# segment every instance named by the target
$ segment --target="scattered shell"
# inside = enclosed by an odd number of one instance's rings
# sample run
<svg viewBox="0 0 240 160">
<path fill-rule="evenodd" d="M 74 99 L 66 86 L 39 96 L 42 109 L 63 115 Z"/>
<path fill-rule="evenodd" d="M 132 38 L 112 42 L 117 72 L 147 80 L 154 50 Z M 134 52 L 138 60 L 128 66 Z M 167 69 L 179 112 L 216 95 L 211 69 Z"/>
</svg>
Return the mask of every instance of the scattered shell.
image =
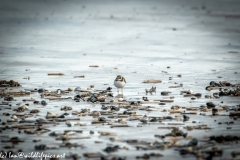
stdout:
<svg viewBox="0 0 240 160">
<path fill-rule="evenodd" d="M 84 78 L 86 76 L 82 75 L 80 76 L 74 76 L 74 78 Z"/>
<path fill-rule="evenodd" d="M 155 80 L 151 79 L 149 80 L 144 80 L 143 83 L 162 83 L 162 81 L 160 80 Z"/>
<path fill-rule="evenodd" d="M 62 73 L 48 73 L 48 76 L 61 76 L 65 74 Z"/>
<path fill-rule="evenodd" d="M 96 68 L 100 66 L 96 65 L 91 65 L 88 67 L 95 67 Z"/>
</svg>

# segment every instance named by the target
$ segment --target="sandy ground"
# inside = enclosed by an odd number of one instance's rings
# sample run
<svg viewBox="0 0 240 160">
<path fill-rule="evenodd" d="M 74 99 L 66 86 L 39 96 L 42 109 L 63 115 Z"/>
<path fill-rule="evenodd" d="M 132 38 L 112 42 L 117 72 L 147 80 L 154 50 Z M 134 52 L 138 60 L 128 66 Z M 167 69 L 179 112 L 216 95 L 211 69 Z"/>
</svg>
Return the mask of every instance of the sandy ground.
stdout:
<svg viewBox="0 0 240 160">
<path fill-rule="evenodd" d="M 39 88 L 44 88 L 50 90 L 73 88 L 79 86 L 84 89 L 92 85 L 97 89 L 105 89 L 109 86 L 113 88 L 114 97 L 118 93 L 113 84 L 115 77 L 120 74 L 126 78 L 127 84 L 124 90 L 124 99 L 129 100 L 141 100 L 145 93 L 146 88 L 150 89 L 153 85 L 157 87 L 157 94 L 148 95 L 149 100 L 162 99 L 160 91 L 171 91 L 170 95 L 175 97 L 173 102 L 164 106 L 150 105 L 162 109 L 168 109 L 173 105 L 198 107 L 210 101 L 220 105 L 237 106 L 240 102 L 239 97 L 222 97 L 218 99 L 207 99 L 203 96 L 211 94 L 215 91 L 206 91 L 205 87 L 212 81 L 228 81 L 234 84 L 240 84 L 240 0 L 216 0 L 212 1 L 202 0 L 145 0 L 117 1 L 109 0 L 99 1 L 95 0 L 89 1 L 34 1 L 22 0 L 22 2 L 2 0 L 0 6 L 0 80 L 17 80 L 22 86 L 21 90 Z M 158 125 L 142 125 L 139 121 L 129 122 L 132 127 L 112 129 L 108 126 L 91 126 L 92 117 L 81 117 L 80 121 L 88 125 L 84 127 L 74 126 L 70 129 L 83 129 L 81 136 L 89 136 L 89 131 L 93 129 L 96 133 L 88 139 L 70 141 L 84 144 L 85 148 L 70 149 L 66 148 L 47 151 L 51 153 L 77 153 L 84 159 L 82 154 L 86 152 L 100 152 L 107 155 L 103 150 L 109 144 L 118 144 L 122 146 L 127 146 L 129 150 L 120 150 L 111 155 L 126 155 L 128 160 L 145 153 L 156 152 L 164 155 L 163 159 L 194 159 L 193 155 L 181 156 L 173 149 L 146 151 L 138 151 L 135 147 L 122 142 L 111 142 L 108 137 L 98 136 L 97 131 L 109 131 L 114 133 L 123 140 L 130 139 L 137 139 L 151 142 L 162 141 L 152 135 L 157 134 L 165 134 L 171 131 L 166 129 L 162 130 L 158 129 Z M 232 129 L 226 130 L 227 124 L 218 125 L 218 122 L 227 122 L 232 121 L 228 116 L 210 117 L 212 116 L 190 115 L 190 121 L 184 125 L 192 125 L 193 120 L 201 124 L 207 124 L 214 129 L 207 131 L 191 131 L 187 134 L 201 140 L 204 136 L 219 135 L 234 135 L 239 134 L 240 121 L 235 119 Z M 22 147 L 24 152 L 36 151 L 32 148 L 38 144 L 60 145 L 61 141 L 56 141 L 46 133 L 40 136 L 20 134 L 16 131 L 3 130 L 1 136 L 17 136 L 26 139 L 24 145 L 20 144 L 11 150 L 16 151 Z M 101 111 L 101 105 L 82 102 L 78 103 L 73 101 L 47 101 L 48 105 L 44 107 L 30 103 L 30 108 L 37 108 L 41 110 L 40 114 L 29 119 L 43 118 L 47 111 L 61 114 L 60 108 L 66 105 L 72 106 L 76 110 L 83 108 L 88 108 Z M 195 100 L 180 95 L 180 91 L 190 89 L 197 93 L 202 93 L 202 97 Z M 230 153 L 240 146 L 236 143 L 235 146 L 219 145 L 225 150 L 222 158 L 231 157 Z M 63 123 L 57 126 L 49 125 L 51 131 L 60 132 L 69 128 Z M 158 112 L 149 112 L 139 111 L 140 114 L 151 116 L 162 116 L 166 113 Z M 141 83 L 147 79 L 161 79 L 163 83 L 155 84 L 149 84 Z M 2 122 L 10 117 L 2 116 L 3 112 L 15 113 L 15 111 L 2 109 L 0 113 Z M 17 108 L 17 103 L 22 102 L 23 97 L 18 97 L 12 104 L 12 108 Z M 52 72 L 62 72 L 65 76 L 47 76 Z M 41 101 L 39 93 L 35 93 L 28 96 Z M 168 88 L 176 84 L 183 84 L 183 88 Z M 42 141 L 37 143 L 32 143 L 32 140 L 38 138 Z M 92 68 L 88 65 L 99 65 L 99 68 Z M 84 74 L 85 78 L 73 78 Z M 3 148 L 7 143 L 0 143 Z M 95 141 L 103 142 L 96 145 Z M 182 74 L 181 79 L 176 75 Z M 68 96 L 75 96 L 74 92 Z M 30 76 L 29 80 L 23 79 Z M 184 130 L 183 126 L 179 127 Z M 137 127 L 140 123 L 141 127 Z"/>
</svg>

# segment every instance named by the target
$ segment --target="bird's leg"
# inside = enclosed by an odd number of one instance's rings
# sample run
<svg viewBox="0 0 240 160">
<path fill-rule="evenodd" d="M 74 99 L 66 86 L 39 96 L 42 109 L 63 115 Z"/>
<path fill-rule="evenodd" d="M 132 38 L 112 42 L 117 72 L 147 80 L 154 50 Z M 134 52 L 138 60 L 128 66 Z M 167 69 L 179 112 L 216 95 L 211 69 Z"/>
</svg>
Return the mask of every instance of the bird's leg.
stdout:
<svg viewBox="0 0 240 160">
<path fill-rule="evenodd" d="M 118 96 L 119 94 L 119 88 L 117 89 L 118 91 Z"/>
<path fill-rule="evenodd" d="M 122 91 L 122 96 L 123 94 L 123 88 L 121 89 Z"/>
</svg>

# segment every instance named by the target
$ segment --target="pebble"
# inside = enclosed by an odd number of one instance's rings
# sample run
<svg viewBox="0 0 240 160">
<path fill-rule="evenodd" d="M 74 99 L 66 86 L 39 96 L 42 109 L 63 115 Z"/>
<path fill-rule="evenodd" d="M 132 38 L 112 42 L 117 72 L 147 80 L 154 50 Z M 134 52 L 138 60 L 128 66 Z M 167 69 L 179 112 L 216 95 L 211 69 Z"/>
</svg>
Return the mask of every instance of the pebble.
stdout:
<svg viewBox="0 0 240 160">
<path fill-rule="evenodd" d="M 43 93 L 45 90 L 41 88 L 39 90 L 38 88 L 38 93 Z"/>
<path fill-rule="evenodd" d="M 41 103 L 43 106 L 47 105 L 47 102 L 44 100 L 42 100 Z"/>
<path fill-rule="evenodd" d="M 197 146 L 198 142 L 199 141 L 195 138 L 194 138 L 186 145 L 189 146 Z"/>
<path fill-rule="evenodd" d="M 212 102 L 207 102 L 206 104 L 208 108 L 214 108 L 216 105 Z"/>
<path fill-rule="evenodd" d="M 158 104 L 160 105 L 165 105 L 167 104 L 162 102 L 160 103 Z"/>
<path fill-rule="evenodd" d="M 79 86 L 75 88 L 74 91 L 80 91 L 81 89 Z"/>
<path fill-rule="evenodd" d="M 164 91 L 163 91 L 162 90 L 161 95 L 165 96 L 169 96 L 167 95 L 172 92 Z"/>
<path fill-rule="evenodd" d="M 186 115 L 183 115 L 183 121 L 189 121 L 190 117 Z"/>
</svg>

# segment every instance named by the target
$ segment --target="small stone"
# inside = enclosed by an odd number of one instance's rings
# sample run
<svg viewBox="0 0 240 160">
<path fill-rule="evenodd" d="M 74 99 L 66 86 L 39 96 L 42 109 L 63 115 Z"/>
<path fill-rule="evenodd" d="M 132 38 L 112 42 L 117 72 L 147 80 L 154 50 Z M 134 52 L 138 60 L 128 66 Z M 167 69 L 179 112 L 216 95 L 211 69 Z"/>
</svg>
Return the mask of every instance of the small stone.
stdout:
<svg viewBox="0 0 240 160">
<path fill-rule="evenodd" d="M 47 106 L 47 103 L 44 99 L 43 101 L 42 99 L 41 104 L 45 106 L 46 104 Z"/>
<path fill-rule="evenodd" d="M 118 107 L 114 106 L 110 106 L 111 111 L 112 110 L 119 111 L 120 109 Z"/>
<path fill-rule="evenodd" d="M 193 138 L 188 144 L 187 146 L 197 146 L 198 142 L 199 141 L 195 138 Z"/>
<path fill-rule="evenodd" d="M 161 95 L 166 96 L 171 92 L 166 91 L 162 91 L 161 94 Z"/>
<path fill-rule="evenodd" d="M 43 150 L 47 149 L 47 146 L 44 144 L 39 144 L 41 145 L 36 145 L 35 148 L 35 150 Z"/>
<path fill-rule="evenodd" d="M 191 100 L 196 100 L 196 97 L 191 97 Z"/>
<path fill-rule="evenodd" d="M 160 103 L 158 104 L 160 105 L 165 105 L 167 104 L 162 102 Z"/>
<path fill-rule="evenodd" d="M 118 102 L 122 102 L 123 100 L 123 98 L 118 98 Z"/>
<path fill-rule="evenodd" d="M 141 98 L 145 101 L 149 101 L 148 98 L 149 97 L 143 97 Z"/>
<path fill-rule="evenodd" d="M 75 88 L 74 91 L 80 91 L 81 89 L 79 86 Z"/>
<path fill-rule="evenodd" d="M 212 108 L 214 108 L 216 105 L 212 102 L 207 102 L 206 104 L 209 109 Z"/>
<path fill-rule="evenodd" d="M 100 115 L 102 114 L 98 111 L 94 111 L 93 110 L 92 115 L 94 118 L 102 116 Z"/>
<path fill-rule="evenodd" d="M 183 121 L 189 121 L 190 117 L 189 116 L 183 115 Z"/>
<path fill-rule="evenodd" d="M 194 92 L 193 91 L 189 89 L 187 92 L 187 94 L 194 94 Z"/>
<path fill-rule="evenodd" d="M 40 139 L 34 139 L 33 142 L 40 142 L 42 140 Z"/>
<path fill-rule="evenodd" d="M 193 95 L 198 98 L 202 96 L 202 94 L 201 93 L 197 93 Z"/>
<path fill-rule="evenodd" d="M 43 93 L 44 91 L 44 89 L 40 88 L 39 90 L 38 88 L 38 93 Z"/>
</svg>

